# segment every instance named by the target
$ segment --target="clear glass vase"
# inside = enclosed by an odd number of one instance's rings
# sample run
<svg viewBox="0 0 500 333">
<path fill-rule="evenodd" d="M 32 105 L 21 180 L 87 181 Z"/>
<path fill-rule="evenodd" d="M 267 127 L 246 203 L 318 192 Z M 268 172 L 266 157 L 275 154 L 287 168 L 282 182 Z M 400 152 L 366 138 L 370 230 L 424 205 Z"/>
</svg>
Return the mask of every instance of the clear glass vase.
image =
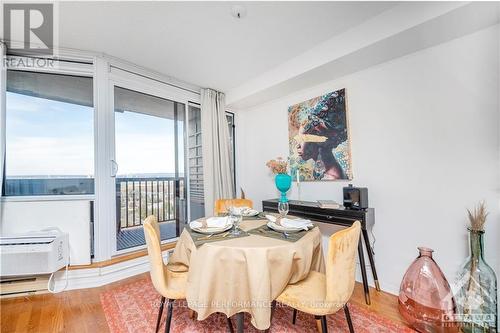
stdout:
<svg viewBox="0 0 500 333">
<path fill-rule="evenodd" d="M 428 248 L 418 247 L 419 255 L 407 270 L 403 278 L 400 288 L 400 292 L 398 300 L 399 306 L 399 311 L 405 320 L 415 329 L 420 332 L 435 333 L 455 333 L 459 329 L 449 321 L 455 315 L 455 303 L 451 289 L 447 280 L 439 267 L 432 257 L 433 250 Z"/>
<path fill-rule="evenodd" d="M 475 332 L 488 333 L 497 332 L 498 327 L 497 279 L 494 271 L 485 261 L 483 255 L 484 250 L 483 245 L 483 239 L 484 231 L 473 230 L 469 228 L 470 255 L 462 267 L 457 277 L 456 284 L 457 319 L 461 322 L 462 331 L 468 333 L 477 333 Z"/>
</svg>

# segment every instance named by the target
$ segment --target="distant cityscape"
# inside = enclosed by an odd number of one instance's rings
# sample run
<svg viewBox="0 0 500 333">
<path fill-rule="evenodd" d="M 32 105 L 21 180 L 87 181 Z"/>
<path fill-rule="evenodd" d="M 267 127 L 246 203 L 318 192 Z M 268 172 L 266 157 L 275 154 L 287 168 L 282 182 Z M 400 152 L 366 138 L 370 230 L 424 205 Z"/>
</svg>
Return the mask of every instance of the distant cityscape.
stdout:
<svg viewBox="0 0 500 333">
<path fill-rule="evenodd" d="M 22 196 L 45 195 L 79 195 L 94 194 L 94 175 L 22 175 L 14 176 L 10 175 L 5 178 L 4 193 L 7 196 Z M 175 173 L 130 173 L 132 174 L 117 175 L 117 180 L 130 180 L 139 181 L 154 180 L 175 178 Z M 179 173 L 179 178 L 184 178 L 184 173 Z"/>
<path fill-rule="evenodd" d="M 94 175 L 8 175 L 5 179 L 69 179 L 94 178 Z M 116 178 L 156 178 L 171 177 L 175 177 L 175 173 L 131 173 L 129 174 L 118 174 Z M 185 174 L 183 172 L 179 172 L 179 176 L 181 177 Z"/>
</svg>

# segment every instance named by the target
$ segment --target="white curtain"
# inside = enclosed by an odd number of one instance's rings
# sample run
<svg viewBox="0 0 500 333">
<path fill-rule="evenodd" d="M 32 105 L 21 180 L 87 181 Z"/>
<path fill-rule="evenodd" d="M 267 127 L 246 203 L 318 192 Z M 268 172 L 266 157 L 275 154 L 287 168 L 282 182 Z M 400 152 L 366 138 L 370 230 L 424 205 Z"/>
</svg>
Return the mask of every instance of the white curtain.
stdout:
<svg viewBox="0 0 500 333">
<path fill-rule="evenodd" d="M 201 94 L 201 118 L 202 140 L 203 164 L 204 184 L 205 206 L 205 212 L 206 216 L 213 216 L 214 201 L 219 198 L 229 198 L 233 197 L 234 190 L 233 177 L 231 171 L 230 144 L 229 131 L 225 111 L 225 94 L 211 89 L 202 89 Z"/>
<path fill-rule="evenodd" d="M 6 107 L 6 70 L 5 63 L 6 49 L 6 45 L 2 42 L 0 42 L 0 62 L 1 60 L 0 69 L 0 196 L 3 183 L 3 178 L 5 167 L 5 155 L 6 133 L 5 129 Z M 0 201 L 0 221 L 2 218 L 2 204 Z"/>
<path fill-rule="evenodd" d="M 1 197 L 1 192 L 4 185 L 3 182 L 3 178 L 5 171 L 5 160 L 6 150 L 5 152 L 6 142 L 5 120 L 6 118 L 6 69 L 5 65 L 6 49 L 6 45 L 2 42 L 0 42 L 0 106 L 0 195 Z M 0 201 L 0 221 L 4 221 L 4 207 L 3 202 Z M 4 232 L 2 223 L 0 223 L 0 235 Z"/>
</svg>

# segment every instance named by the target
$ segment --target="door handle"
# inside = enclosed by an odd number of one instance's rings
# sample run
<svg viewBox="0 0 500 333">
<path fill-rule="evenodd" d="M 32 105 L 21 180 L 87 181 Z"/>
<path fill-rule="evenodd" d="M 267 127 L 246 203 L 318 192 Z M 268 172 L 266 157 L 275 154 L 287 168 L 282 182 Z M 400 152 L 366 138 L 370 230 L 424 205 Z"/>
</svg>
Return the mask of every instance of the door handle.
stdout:
<svg viewBox="0 0 500 333">
<path fill-rule="evenodd" d="M 117 174 L 118 170 L 118 166 L 117 162 L 113 159 L 111 159 L 111 177 L 115 178 Z"/>
</svg>

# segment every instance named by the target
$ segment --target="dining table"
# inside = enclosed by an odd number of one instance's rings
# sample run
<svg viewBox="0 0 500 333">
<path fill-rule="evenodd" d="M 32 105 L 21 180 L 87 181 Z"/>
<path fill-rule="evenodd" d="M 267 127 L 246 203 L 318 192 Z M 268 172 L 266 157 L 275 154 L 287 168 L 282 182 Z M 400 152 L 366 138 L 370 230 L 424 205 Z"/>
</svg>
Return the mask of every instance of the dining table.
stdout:
<svg viewBox="0 0 500 333">
<path fill-rule="evenodd" d="M 245 312 L 251 314 L 251 325 L 260 330 L 265 330 L 270 327 L 273 300 L 277 298 L 287 285 L 295 283 L 306 278 L 310 271 L 325 272 L 320 231 L 316 226 L 302 233 L 299 239 L 277 233 L 273 234 L 271 230 L 265 230 L 267 219 L 260 214 L 260 217 L 244 218 L 239 225 L 244 234 L 237 237 L 225 237 L 228 233 L 208 237 L 196 234 L 187 225 L 183 230 L 173 252 L 169 258 L 167 269 L 174 271 L 188 271 L 186 291 L 187 306 L 196 312 L 198 320 L 202 320 L 214 313 L 224 313 L 228 318 L 236 315 L 238 332 L 243 332 L 243 318 Z M 197 239 L 208 240 L 203 243 Z"/>
</svg>

